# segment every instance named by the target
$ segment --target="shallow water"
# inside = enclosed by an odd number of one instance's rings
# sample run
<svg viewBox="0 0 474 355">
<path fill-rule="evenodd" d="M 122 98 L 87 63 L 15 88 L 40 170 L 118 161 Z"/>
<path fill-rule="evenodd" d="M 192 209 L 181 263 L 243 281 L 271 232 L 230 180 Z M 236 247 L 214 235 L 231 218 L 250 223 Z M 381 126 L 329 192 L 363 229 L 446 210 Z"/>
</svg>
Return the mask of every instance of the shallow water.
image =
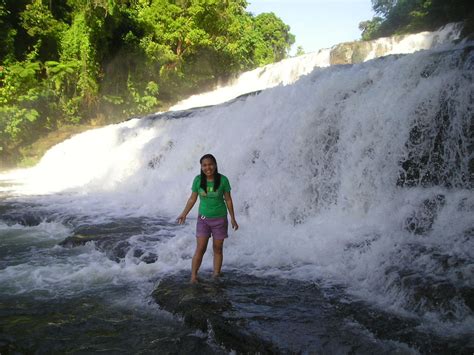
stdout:
<svg viewBox="0 0 474 355">
<path fill-rule="evenodd" d="M 472 41 L 408 55 L 391 56 L 356 65 L 319 68 L 290 85 L 275 87 L 216 106 L 152 115 L 80 134 L 52 148 L 35 168 L 0 174 L 4 196 L 0 205 L 0 280 L 2 301 L 14 316 L 46 310 L 45 301 L 67 315 L 67 299 L 81 310 L 81 300 L 94 305 L 106 328 L 121 330 L 113 337 L 139 343 L 128 328 L 114 327 L 114 313 L 146 315 L 144 323 L 165 310 L 177 315 L 169 329 L 171 339 L 188 339 L 199 328 L 197 346 L 210 346 L 217 351 L 231 351 L 237 335 L 240 343 L 262 342 L 264 351 L 292 352 L 372 353 L 371 344 L 385 353 L 472 353 L 474 322 L 474 207 L 472 151 L 474 48 Z M 240 229 L 225 242 L 225 271 L 230 277 L 208 292 L 223 295 L 210 319 L 198 312 L 199 323 L 188 322 L 200 305 L 214 302 L 207 294 L 185 290 L 194 246 L 195 213 L 189 216 L 187 225 L 177 227 L 175 220 L 190 193 L 190 183 L 198 171 L 199 157 L 211 151 L 218 157 L 220 171 L 230 178 Z M 151 295 L 164 292 L 181 293 L 193 296 L 185 309 L 164 302 L 158 312 Z M 21 328 L 8 328 L 16 319 L 11 319 L 2 327 L 6 346 L 23 346 Z M 39 330 L 30 349 L 44 345 L 45 322 L 29 328 Z M 154 342 L 152 325 L 143 331 L 144 350 Z M 208 252 L 203 261 L 203 276 L 211 273 L 212 255 Z M 84 310 L 76 327 L 95 327 Z M 236 331 L 229 331 L 219 320 L 230 323 Z M 83 339 L 73 345 L 80 349 Z M 16 308 L 16 300 L 25 300 Z"/>
<path fill-rule="evenodd" d="M 92 352 L 113 353 L 134 353 L 159 351 L 165 353 L 175 353 L 182 349 L 188 348 L 187 352 L 207 351 L 206 338 L 194 330 L 184 326 L 181 322 L 160 311 L 154 306 L 149 309 L 132 307 L 120 304 L 122 300 L 117 298 L 118 293 L 127 298 L 127 289 L 123 287 L 112 287 L 107 290 L 97 290 L 81 296 L 50 299 L 40 294 L 31 294 L 19 297 L 1 296 L 0 323 L 1 330 L 0 341 L 0 352 L 5 353 L 15 352 L 24 353 L 88 353 Z"/>
<path fill-rule="evenodd" d="M 424 328 L 424 321 L 412 315 L 395 314 L 351 295 L 344 286 L 322 279 L 313 282 L 293 280 L 289 269 L 284 277 L 257 272 L 235 270 L 232 265 L 224 265 L 225 274 L 219 281 L 211 281 L 209 264 L 201 272 L 202 283 L 196 287 L 188 284 L 190 260 L 193 244 L 183 243 L 180 257 L 186 262 L 181 269 L 161 269 L 157 247 L 178 238 L 183 227 L 168 222 L 166 218 L 102 218 L 99 224 L 96 216 L 69 216 L 63 212 L 52 213 L 48 206 L 3 200 L 1 204 L 3 222 L 0 223 L 0 330 L 0 352 L 5 353 L 94 353 L 225 353 L 233 350 L 239 353 L 310 353 L 317 352 L 347 354 L 397 353 L 405 354 L 428 353 L 471 353 L 474 345 L 467 334 L 442 335 Z"/>
<path fill-rule="evenodd" d="M 0 353 L 88 353 L 92 352 L 115 353 L 149 353 L 176 353 L 182 351 L 189 353 L 220 352 L 218 345 L 210 346 L 206 335 L 184 325 L 182 321 L 165 311 L 160 310 L 151 297 L 151 293 L 160 278 L 153 272 L 147 272 L 147 276 L 135 280 L 124 274 L 124 249 L 119 246 L 121 242 L 140 234 L 142 228 L 126 219 L 115 224 L 95 227 L 84 223 L 84 219 L 67 218 L 54 222 L 54 215 L 48 215 L 29 205 L 2 202 L 3 221 L 0 225 Z M 77 231 L 93 236 L 106 244 L 90 242 L 86 245 L 70 248 L 57 245 Z M 158 229 L 152 226 L 151 231 Z"/>
</svg>

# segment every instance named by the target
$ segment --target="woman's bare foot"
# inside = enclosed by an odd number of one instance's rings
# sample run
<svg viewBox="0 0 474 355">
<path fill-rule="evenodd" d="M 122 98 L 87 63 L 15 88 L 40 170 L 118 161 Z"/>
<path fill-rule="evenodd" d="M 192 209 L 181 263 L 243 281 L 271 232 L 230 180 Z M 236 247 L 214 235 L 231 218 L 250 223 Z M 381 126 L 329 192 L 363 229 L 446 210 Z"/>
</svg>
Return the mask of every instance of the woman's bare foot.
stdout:
<svg viewBox="0 0 474 355">
<path fill-rule="evenodd" d="M 197 277 L 191 277 L 190 283 L 193 284 L 197 284 L 199 282 Z"/>
<path fill-rule="evenodd" d="M 219 278 L 221 275 L 221 273 L 213 273 L 212 277 L 215 279 Z"/>
</svg>

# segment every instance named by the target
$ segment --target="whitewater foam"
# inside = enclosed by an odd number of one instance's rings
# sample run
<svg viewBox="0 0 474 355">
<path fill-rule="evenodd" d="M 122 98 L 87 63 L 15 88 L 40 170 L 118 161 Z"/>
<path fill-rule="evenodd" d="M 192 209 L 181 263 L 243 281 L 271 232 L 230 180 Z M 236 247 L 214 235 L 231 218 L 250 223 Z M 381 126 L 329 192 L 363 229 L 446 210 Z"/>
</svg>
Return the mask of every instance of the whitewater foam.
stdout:
<svg viewBox="0 0 474 355">
<path fill-rule="evenodd" d="M 458 23 L 451 23 L 433 32 L 424 32 L 408 35 L 380 38 L 376 40 L 344 43 L 325 49 L 280 61 L 251 71 L 245 72 L 225 85 L 221 85 L 212 91 L 195 95 L 181 101 L 169 109 L 173 111 L 219 104 L 245 94 L 281 85 L 288 85 L 293 83 L 301 77 L 310 73 L 317 67 L 323 68 L 335 64 L 348 64 L 367 61 L 379 57 L 394 54 L 406 54 L 421 50 L 434 48 L 444 45 L 448 45 L 459 38 L 462 26 Z M 360 50 L 361 45 L 366 50 L 361 53 L 354 53 Z M 340 55 L 341 51 L 343 54 L 341 59 Z"/>
<path fill-rule="evenodd" d="M 191 181 L 199 171 L 198 158 L 211 151 L 217 158 L 220 171 L 230 178 L 240 230 L 233 233 L 226 243 L 225 266 L 251 273 L 272 274 L 304 280 L 331 280 L 347 286 L 350 293 L 397 311 L 421 317 L 435 311 L 440 322 L 454 321 L 471 326 L 473 317 L 460 299 L 448 300 L 437 310 L 430 310 L 429 292 L 420 296 L 416 289 L 418 278 L 429 276 L 436 288 L 439 280 L 456 290 L 472 286 L 473 244 L 469 236 L 474 227 L 472 217 L 473 196 L 469 168 L 469 131 L 472 109 L 472 51 L 465 45 L 441 51 L 427 51 L 405 56 L 393 56 L 357 65 L 318 68 L 292 85 L 279 86 L 225 105 L 191 111 L 179 118 L 163 115 L 130 121 L 79 135 L 51 149 L 38 166 L 23 173 L 22 184 L 15 192 L 64 214 L 94 216 L 98 221 L 105 216 L 168 216 L 171 222 L 181 211 L 189 194 Z M 116 279 L 142 279 L 153 274 L 188 268 L 194 242 L 192 220 L 173 237 L 153 244 L 131 239 L 133 243 L 158 255 L 157 262 L 150 264 L 139 263 L 131 252 L 119 265 L 88 251 L 58 266 L 34 265 L 37 272 L 29 276 L 27 266 L 17 266 L 0 272 L 0 281 L 11 281 L 16 273 L 27 284 L 47 285 L 88 282 L 112 282 Z M 430 206 L 440 200 L 436 214 L 423 216 L 423 206 Z M 429 150 L 437 144 L 437 134 L 443 134 L 443 149 Z M 204 261 L 204 269 L 212 267 L 209 254 Z M 427 172 L 437 180 L 421 179 Z"/>
</svg>

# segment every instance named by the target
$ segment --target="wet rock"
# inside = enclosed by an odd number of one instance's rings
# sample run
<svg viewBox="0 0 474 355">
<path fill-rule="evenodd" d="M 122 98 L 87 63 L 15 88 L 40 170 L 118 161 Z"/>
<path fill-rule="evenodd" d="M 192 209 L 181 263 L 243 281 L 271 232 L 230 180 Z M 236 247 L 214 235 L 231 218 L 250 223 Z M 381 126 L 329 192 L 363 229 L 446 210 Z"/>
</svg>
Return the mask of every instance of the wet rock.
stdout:
<svg viewBox="0 0 474 355">
<path fill-rule="evenodd" d="M 474 184 L 472 177 L 474 172 L 474 164 L 465 163 L 471 161 L 469 153 L 472 149 L 469 143 L 473 141 L 474 131 L 472 127 L 472 115 L 468 112 L 460 112 L 458 102 L 453 99 L 456 91 L 461 90 L 462 85 L 447 86 L 446 92 L 442 92 L 438 100 L 434 102 L 421 102 L 414 112 L 415 118 L 406 143 L 406 156 L 400 160 L 400 173 L 396 185 L 409 187 L 416 186 L 430 187 L 435 186 L 442 186 L 448 188 L 472 188 Z"/>
<path fill-rule="evenodd" d="M 192 116 L 197 112 L 200 112 L 200 108 L 191 108 L 191 109 L 175 111 L 169 111 L 161 113 L 145 116 L 140 119 L 145 120 L 149 120 L 153 121 L 163 119 L 177 119 L 186 118 Z"/>
<path fill-rule="evenodd" d="M 4 335 L 0 335 L 0 354 L 20 354 L 25 353 L 21 347 L 16 344 L 15 343 L 12 337 L 8 337 Z"/>
<path fill-rule="evenodd" d="M 229 299 L 224 287 L 219 281 L 213 282 L 202 282 L 197 285 L 193 285 L 189 284 L 189 275 L 181 274 L 180 276 L 169 278 L 162 281 L 157 289 L 154 291 L 153 296 L 159 305 L 164 309 L 176 314 L 182 315 L 186 323 L 204 332 L 211 332 L 218 343 L 223 345 L 230 350 L 236 351 L 240 353 L 262 353 L 275 352 L 276 350 L 271 344 L 263 340 L 252 334 L 244 328 L 238 326 L 241 321 L 225 317 L 225 313 L 232 311 L 232 304 Z"/>
<path fill-rule="evenodd" d="M 465 287 L 460 289 L 460 294 L 466 305 L 467 306 L 469 307 L 472 312 L 474 312 L 474 288 L 471 288 Z"/>
<path fill-rule="evenodd" d="M 139 259 L 147 264 L 150 264 L 155 262 L 158 260 L 158 256 L 155 253 L 149 252 L 144 251 L 140 249 L 135 249 L 133 253 L 133 255 L 135 258 L 139 258 Z"/>
<path fill-rule="evenodd" d="M 440 210 L 444 207 L 445 203 L 445 196 L 440 194 L 430 198 L 424 200 L 420 205 L 406 220 L 405 224 L 405 228 L 410 232 L 419 235 L 424 235 L 431 231 L 433 223 L 437 217 Z"/>
<path fill-rule="evenodd" d="M 457 294 L 457 290 L 455 286 L 448 282 L 438 282 L 430 278 L 423 278 L 417 275 L 413 276 L 407 276 L 402 279 L 402 287 L 407 290 L 408 290 L 411 295 L 414 310 L 421 314 L 428 311 L 442 311 L 449 312 L 450 308 L 452 308 L 452 302 Z"/>
<path fill-rule="evenodd" d="M 341 288 L 333 287 L 321 289 L 317 284 L 268 277 L 262 278 L 230 272 L 218 281 L 204 281 L 197 285 L 189 285 L 189 272 L 164 278 L 152 294 L 154 298 L 161 308 L 182 317 L 187 325 L 208 333 L 216 343 L 228 350 L 239 353 L 280 353 L 285 354 L 306 353 L 341 354 L 410 353 L 411 349 L 421 347 L 423 343 L 417 341 L 420 335 L 415 328 L 420 325 L 416 320 L 403 318 L 371 307 L 362 302 L 350 301 L 344 294 Z M 443 349 L 441 340 L 441 347 L 428 335 L 422 341 L 435 349 Z"/>
<path fill-rule="evenodd" d="M 214 345 L 207 343 L 204 337 L 193 329 L 185 326 L 180 321 L 158 312 L 141 312 L 133 309 L 112 307 L 110 299 L 117 296 L 122 289 L 117 289 L 110 294 L 94 293 L 75 297 L 31 300 L 26 297 L 0 297 L 0 354 L 7 354 L 157 354 L 226 354 Z"/>
<path fill-rule="evenodd" d="M 162 153 L 158 155 L 153 157 L 148 163 L 148 167 L 152 169 L 158 169 L 162 161 L 173 148 L 175 144 L 172 140 L 171 140 L 166 143 L 165 148 L 162 152 Z"/>
<path fill-rule="evenodd" d="M 3 202 L 0 206 L 0 220 L 1 220 L 9 224 L 19 224 L 25 226 L 37 226 L 43 222 L 48 220 L 48 215 L 41 211 L 37 209 L 37 205 L 18 203 L 9 203 Z"/>
<path fill-rule="evenodd" d="M 474 237 L 474 228 L 470 228 L 465 231 L 464 232 L 465 237 L 470 238 L 470 237 Z"/>
<path fill-rule="evenodd" d="M 109 235 L 110 234 L 100 235 L 88 235 L 76 234 L 67 238 L 59 243 L 60 246 L 70 248 L 82 246 L 89 242 L 94 242 L 97 249 L 105 253 L 108 258 L 118 263 L 125 258 L 128 253 L 133 250 L 133 256 L 146 263 L 154 263 L 158 258 L 156 254 L 152 253 L 147 253 L 140 249 L 135 249 L 134 251 L 132 244 L 128 241 L 129 235 L 125 234 Z"/>
<path fill-rule="evenodd" d="M 474 212 L 474 200 L 466 198 L 464 198 L 460 200 L 457 207 L 458 211 L 465 212 Z"/>
<path fill-rule="evenodd" d="M 143 233 L 146 229 L 147 223 L 146 219 L 132 218 L 127 219 L 112 221 L 107 223 L 99 224 L 83 224 L 76 227 L 74 231 L 76 234 L 87 235 L 105 235 L 126 234 L 131 235 Z"/>
<path fill-rule="evenodd" d="M 437 314 L 442 321 L 461 321 L 467 317 L 473 306 L 473 302 L 472 298 L 474 290 L 467 286 L 463 286 L 462 280 L 459 282 L 440 277 L 423 275 L 419 272 L 407 268 L 403 269 L 392 267 L 386 270 L 387 279 L 391 279 L 390 289 L 396 290 L 398 294 L 403 295 L 404 303 L 404 307 L 411 312 L 420 316 L 424 316 L 427 313 Z M 437 258 L 440 263 L 444 259 L 446 263 L 450 262 L 449 258 Z"/>
<path fill-rule="evenodd" d="M 147 120 L 152 121 L 164 119 L 164 120 L 189 118 L 194 116 L 200 113 L 204 110 L 214 107 L 224 106 L 228 106 L 238 101 L 245 101 L 249 97 L 258 95 L 263 90 L 257 90 L 249 93 L 245 93 L 235 98 L 220 104 L 216 105 L 211 105 L 195 107 L 183 110 L 171 111 L 155 114 L 144 116 L 140 119 L 144 121 Z"/>
<path fill-rule="evenodd" d="M 249 92 L 238 96 L 234 99 L 229 101 L 232 101 L 230 102 L 240 101 L 244 101 L 249 97 L 253 97 L 258 95 L 263 91 L 261 90 L 255 90 L 257 91 Z M 224 105 L 227 105 L 227 103 L 224 103 Z"/>
<path fill-rule="evenodd" d="M 132 218 L 128 218 L 95 225 L 83 224 L 76 227 L 73 235 L 68 237 L 58 245 L 69 248 L 85 245 L 89 242 L 93 241 L 96 248 L 105 253 L 109 259 L 119 262 L 125 258 L 129 253 L 140 261 L 147 263 L 154 263 L 158 258 L 156 254 L 145 250 L 136 242 L 130 242 L 131 237 L 140 236 L 140 240 L 146 243 L 156 241 L 174 236 L 170 231 L 176 226 L 163 219 Z"/>
<path fill-rule="evenodd" d="M 381 236 L 379 234 L 376 234 L 372 235 L 367 235 L 363 240 L 356 242 L 347 243 L 345 247 L 345 250 L 359 250 L 360 252 L 364 252 L 368 251 L 371 247 L 372 243 L 380 239 Z"/>
<path fill-rule="evenodd" d="M 330 65 L 345 64 L 352 64 L 359 63 L 363 62 L 372 49 L 372 45 L 370 42 L 360 41 L 355 42 L 351 42 L 339 44 L 333 47 L 330 53 Z"/>
<path fill-rule="evenodd" d="M 70 248 L 84 245 L 88 242 L 92 241 L 97 240 L 97 236 L 86 236 L 79 234 L 75 234 L 77 235 L 70 236 L 65 239 L 61 242 L 60 241 L 59 245 L 66 248 Z"/>
</svg>

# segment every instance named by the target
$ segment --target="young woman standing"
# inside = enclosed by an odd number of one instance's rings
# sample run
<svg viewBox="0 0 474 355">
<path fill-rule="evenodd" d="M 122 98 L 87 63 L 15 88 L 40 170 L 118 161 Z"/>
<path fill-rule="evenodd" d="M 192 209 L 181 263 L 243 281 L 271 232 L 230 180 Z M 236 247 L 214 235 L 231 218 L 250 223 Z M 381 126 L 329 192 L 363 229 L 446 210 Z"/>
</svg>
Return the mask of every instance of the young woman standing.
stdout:
<svg viewBox="0 0 474 355">
<path fill-rule="evenodd" d="M 232 199 L 230 193 L 231 189 L 229 181 L 226 176 L 218 173 L 217 163 L 215 157 L 209 153 L 200 158 L 201 173 L 195 177 L 192 186 L 192 192 L 183 211 L 177 219 L 178 224 L 184 224 L 187 215 L 193 207 L 199 194 L 200 202 L 196 230 L 196 237 L 197 243 L 195 252 L 192 261 L 192 268 L 191 283 L 197 283 L 197 274 L 201 264 L 203 256 L 207 248 L 209 238 L 212 234 L 213 240 L 213 250 L 214 254 L 213 265 L 214 266 L 213 277 L 217 277 L 220 275 L 223 258 L 223 245 L 224 241 L 228 236 L 228 231 L 227 210 L 230 214 L 232 227 L 235 231 L 239 227 L 235 218 Z"/>
</svg>

